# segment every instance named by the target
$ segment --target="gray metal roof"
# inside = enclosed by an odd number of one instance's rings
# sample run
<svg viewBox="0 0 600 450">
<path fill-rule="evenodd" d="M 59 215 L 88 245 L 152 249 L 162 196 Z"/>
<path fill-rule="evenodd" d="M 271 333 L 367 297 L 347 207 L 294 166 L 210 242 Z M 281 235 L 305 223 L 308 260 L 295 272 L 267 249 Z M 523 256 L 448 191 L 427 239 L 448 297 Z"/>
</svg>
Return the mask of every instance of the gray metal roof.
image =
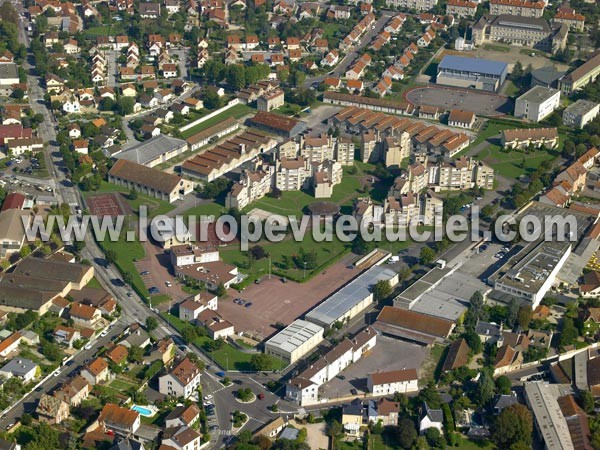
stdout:
<svg viewBox="0 0 600 450">
<path fill-rule="evenodd" d="M 336 292 L 306 315 L 306 319 L 326 326 L 330 326 L 346 314 L 370 295 L 373 288 L 378 281 L 384 280 L 389 281 L 397 275 L 396 272 L 381 266 L 373 266 Z"/>
<path fill-rule="evenodd" d="M 298 436 L 299 432 L 299 430 L 295 428 L 291 427 L 286 427 L 283 431 L 279 437 L 281 439 L 296 440 Z"/>
<path fill-rule="evenodd" d="M 314 336 L 324 331 L 322 327 L 313 323 L 300 319 L 298 319 L 267 341 L 265 345 L 276 347 L 284 351 L 291 353 Z"/>
<path fill-rule="evenodd" d="M 37 367 L 37 364 L 30 360 L 25 358 L 16 357 L 10 360 L 6 365 L 2 367 L 1 371 L 6 373 L 10 373 L 14 376 L 21 377 L 27 374 L 33 369 Z"/>
<path fill-rule="evenodd" d="M 161 134 L 114 155 L 118 159 L 123 159 L 144 165 L 166 153 L 171 152 L 182 147 L 187 147 L 186 141 L 165 135 Z"/>
<path fill-rule="evenodd" d="M 497 61 L 475 58 L 461 57 L 452 55 L 448 55 L 443 58 L 438 67 L 438 69 L 446 69 L 470 72 L 475 72 L 483 74 L 490 74 L 499 76 L 506 72 L 508 67 L 506 63 Z"/>
</svg>

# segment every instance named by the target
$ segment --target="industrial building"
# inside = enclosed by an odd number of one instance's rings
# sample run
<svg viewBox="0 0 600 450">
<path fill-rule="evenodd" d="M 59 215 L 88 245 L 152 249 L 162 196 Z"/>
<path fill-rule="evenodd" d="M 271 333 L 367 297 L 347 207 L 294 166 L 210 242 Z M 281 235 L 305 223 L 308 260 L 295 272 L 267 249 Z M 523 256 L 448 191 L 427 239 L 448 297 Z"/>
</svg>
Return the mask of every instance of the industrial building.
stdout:
<svg viewBox="0 0 600 450">
<path fill-rule="evenodd" d="M 536 229 L 540 234 L 538 239 L 531 242 L 522 242 L 514 246 L 506 262 L 489 275 L 486 282 L 495 288 L 489 295 L 496 300 L 508 303 L 514 298 L 534 309 L 538 306 L 545 295 L 553 286 L 569 287 L 575 285 L 581 273 L 592 255 L 598 248 L 599 243 L 595 236 L 594 216 L 533 201 L 516 219 L 518 224 L 521 218 L 526 217 L 531 221 L 537 219 L 541 225 Z M 545 239 L 546 234 L 552 239 Z"/>
<path fill-rule="evenodd" d="M 324 329 L 320 326 L 304 320 L 298 319 L 267 341 L 264 350 L 265 354 L 278 357 L 292 364 L 308 353 L 323 341 L 323 337 Z"/>
<path fill-rule="evenodd" d="M 558 398 L 571 393 L 569 388 L 561 385 L 551 385 L 540 382 L 529 382 L 524 385 L 526 402 L 531 411 L 533 412 L 535 428 L 544 443 L 544 448 L 548 450 L 574 450 L 574 446 L 570 436 L 569 428 L 558 402 Z"/>
<path fill-rule="evenodd" d="M 548 116 L 559 107 L 560 99 L 560 90 L 541 86 L 534 86 L 534 87 L 516 99 L 515 106 L 514 116 L 518 118 L 523 118 L 533 122 L 539 122 Z"/>
<path fill-rule="evenodd" d="M 438 66 L 438 71 L 436 81 L 437 84 L 495 92 L 503 85 L 508 73 L 508 66 L 506 63 L 482 59 L 462 57 L 451 55 L 447 55 L 442 60 Z"/>
<path fill-rule="evenodd" d="M 335 323 L 350 320 L 361 312 L 374 301 L 373 289 L 378 281 L 388 281 L 393 288 L 398 282 L 398 275 L 395 271 L 379 266 L 373 266 L 336 292 L 306 315 L 306 320 L 324 327 L 330 327 Z"/>
<path fill-rule="evenodd" d="M 161 134 L 113 155 L 113 157 L 130 161 L 149 167 L 153 167 L 157 165 L 165 162 L 187 151 L 188 145 L 184 140 Z"/>
</svg>

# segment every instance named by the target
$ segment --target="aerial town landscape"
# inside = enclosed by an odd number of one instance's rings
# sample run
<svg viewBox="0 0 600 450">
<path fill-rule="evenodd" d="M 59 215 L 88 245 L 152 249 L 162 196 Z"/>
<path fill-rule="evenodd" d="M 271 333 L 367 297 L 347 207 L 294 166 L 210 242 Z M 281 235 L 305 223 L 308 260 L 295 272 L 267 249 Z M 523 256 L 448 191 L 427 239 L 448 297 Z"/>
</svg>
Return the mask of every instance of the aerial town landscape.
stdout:
<svg viewBox="0 0 600 450">
<path fill-rule="evenodd" d="M 600 450 L 600 1 L 593 0 L 0 0 L 0 450 L 196 450 L 203 449 L 276 450 L 497 449 Z M 97 220 L 119 231 L 96 228 Z M 343 227 L 359 223 L 360 233 Z"/>
</svg>

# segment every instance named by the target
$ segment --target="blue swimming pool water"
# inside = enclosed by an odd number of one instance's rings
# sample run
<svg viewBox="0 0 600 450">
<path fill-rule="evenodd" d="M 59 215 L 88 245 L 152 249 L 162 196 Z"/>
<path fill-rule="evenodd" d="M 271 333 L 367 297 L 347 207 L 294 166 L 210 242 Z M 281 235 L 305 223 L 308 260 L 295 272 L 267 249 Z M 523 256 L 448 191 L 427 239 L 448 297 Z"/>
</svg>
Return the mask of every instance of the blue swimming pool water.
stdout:
<svg viewBox="0 0 600 450">
<path fill-rule="evenodd" d="M 138 405 L 134 405 L 131 409 L 137 412 L 143 416 L 145 416 L 149 417 L 153 415 L 153 413 L 152 411 L 148 409 Z"/>
</svg>

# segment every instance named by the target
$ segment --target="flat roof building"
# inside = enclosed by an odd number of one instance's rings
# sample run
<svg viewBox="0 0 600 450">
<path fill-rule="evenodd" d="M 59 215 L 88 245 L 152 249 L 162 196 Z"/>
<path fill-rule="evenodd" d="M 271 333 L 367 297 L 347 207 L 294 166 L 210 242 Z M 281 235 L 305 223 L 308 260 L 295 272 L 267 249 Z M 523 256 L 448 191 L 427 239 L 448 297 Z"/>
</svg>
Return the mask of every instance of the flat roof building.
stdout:
<svg viewBox="0 0 600 450">
<path fill-rule="evenodd" d="M 324 327 L 331 327 L 334 323 L 339 321 L 350 320 L 361 312 L 374 301 L 373 290 L 378 281 L 389 281 L 392 288 L 398 283 L 398 275 L 395 271 L 379 266 L 373 266 L 333 294 L 306 315 L 306 320 L 313 322 Z"/>
<path fill-rule="evenodd" d="M 292 364 L 308 353 L 323 341 L 323 337 L 324 329 L 320 326 L 305 320 L 298 319 L 270 339 L 265 344 L 265 354 L 278 357 Z"/>
<path fill-rule="evenodd" d="M 165 162 L 176 156 L 181 154 L 187 150 L 188 146 L 186 141 L 162 134 L 159 135 L 113 155 L 113 157 L 130 161 L 149 167 L 153 167 L 157 165 Z"/>
<path fill-rule="evenodd" d="M 475 89 L 496 92 L 504 82 L 508 73 L 508 65 L 503 62 L 474 58 L 463 57 L 451 55 L 447 55 L 442 60 L 438 66 L 438 71 L 436 79 L 436 84 Z"/>
<path fill-rule="evenodd" d="M 566 108 L 563 112 L 563 123 L 569 127 L 582 128 L 586 126 L 590 122 L 600 114 L 600 104 L 588 100 L 580 99 Z"/>
<path fill-rule="evenodd" d="M 556 89 L 541 86 L 537 85 L 516 99 L 514 116 L 518 118 L 523 118 L 534 122 L 538 122 L 549 116 L 555 110 L 559 107 L 560 99 L 560 91 Z"/>
</svg>

